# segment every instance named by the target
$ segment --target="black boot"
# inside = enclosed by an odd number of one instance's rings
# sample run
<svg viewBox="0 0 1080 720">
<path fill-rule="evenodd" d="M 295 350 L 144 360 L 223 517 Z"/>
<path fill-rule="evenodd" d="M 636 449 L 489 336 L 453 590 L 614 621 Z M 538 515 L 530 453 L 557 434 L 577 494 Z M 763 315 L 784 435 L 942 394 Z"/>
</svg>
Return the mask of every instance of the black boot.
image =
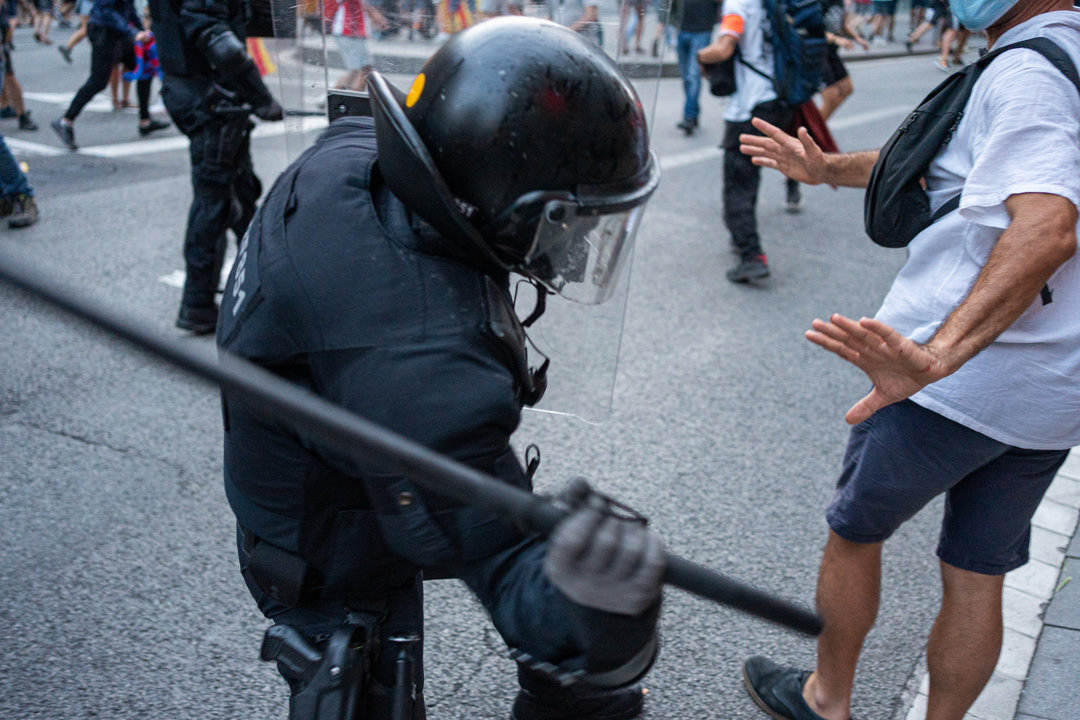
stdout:
<svg viewBox="0 0 1080 720">
<path fill-rule="evenodd" d="M 215 304 L 207 305 L 192 305 L 182 304 L 176 322 L 177 327 L 190 332 L 195 335 L 207 335 L 216 331 L 218 308 Z"/>
<path fill-rule="evenodd" d="M 645 692 L 640 684 L 614 689 L 601 689 L 579 682 L 566 688 L 544 675 L 519 666 L 518 678 L 521 688 L 512 707 L 511 720 L 630 720 L 637 717 L 643 709 Z"/>
</svg>

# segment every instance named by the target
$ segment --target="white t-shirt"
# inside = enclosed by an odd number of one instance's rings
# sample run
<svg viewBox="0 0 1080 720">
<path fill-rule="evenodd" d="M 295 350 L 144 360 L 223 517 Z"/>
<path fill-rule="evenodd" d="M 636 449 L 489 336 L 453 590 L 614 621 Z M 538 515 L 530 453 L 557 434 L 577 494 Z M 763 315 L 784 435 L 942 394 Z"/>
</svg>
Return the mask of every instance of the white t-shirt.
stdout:
<svg viewBox="0 0 1080 720">
<path fill-rule="evenodd" d="M 742 59 L 770 77 L 773 75 L 773 55 L 771 42 L 766 42 L 766 31 L 771 36 L 771 26 L 768 20 L 761 0 L 723 0 L 722 16 L 737 15 L 743 19 L 743 29 L 739 36 L 738 48 Z M 750 121 L 752 109 L 757 105 L 777 97 L 772 81 L 753 71 L 742 62 L 736 61 L 735 66 L 736 91 L 729 97 L 724 114 L 724 119 L 733 122 Z M 719 33 L 729 32 L 722 25 Z"/>
<path fill-rule="evenodd" d="M 895 280 L 877 317 L 918 342 L 926 341 L 967 294 L 1010 219 L 1003 203 L 1012 194 L 1036 192 L 1063 196 L 1080 209 L 1080 91 L 1038 52 L 1015 48 L 995 58 L 977 81 L 964 114 L 951 141 L 932 163 L 926 178 L 932 211 L 962 190 L 960 208 L 922 231 L 909 245 L 909 259 Z M 1044 292 L 996 341 L 952 375 L 926 387 L 912 398 L 916 403 L 1001 442 L 1029 449 L 1063 449 L 1080 445 L 1080 252 L 1053 274 Z M 1004 33 L 995 47 L 1040 35 L 1055 41 L 1080 68 L 1080 11 L 1044 13 Z"/>
</svg>

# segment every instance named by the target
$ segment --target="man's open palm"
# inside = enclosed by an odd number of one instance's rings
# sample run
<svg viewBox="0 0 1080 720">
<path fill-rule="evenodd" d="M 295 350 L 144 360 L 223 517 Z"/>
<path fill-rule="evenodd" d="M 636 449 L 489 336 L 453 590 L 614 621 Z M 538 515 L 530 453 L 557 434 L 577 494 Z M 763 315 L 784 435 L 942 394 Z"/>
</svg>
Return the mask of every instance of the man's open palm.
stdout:
<svg viewBox="0 0 1080 720">
<path fill-rule="evenodd" d="M 885 323 L 869 318 L 856 321 L 835 313 L 827 322 L 816 318 L 806 335 L 807 339 L 851 362 L 866 374 L 873 384 L 873 389 L 847 412 L 845 419 L 850 425 L 861 422 L 883 407 L 911 396 L 927 385 L 949 374 L 944 361 L 928 348 L 905 337 Z"/>
</svg>

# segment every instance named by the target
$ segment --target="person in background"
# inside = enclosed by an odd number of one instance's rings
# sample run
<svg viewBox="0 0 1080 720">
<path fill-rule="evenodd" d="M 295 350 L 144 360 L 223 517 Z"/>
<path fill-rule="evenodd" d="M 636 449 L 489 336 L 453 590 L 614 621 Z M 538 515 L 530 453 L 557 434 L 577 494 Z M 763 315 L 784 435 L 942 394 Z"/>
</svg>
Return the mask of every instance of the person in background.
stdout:
<svg viewBox="0 0 1080 720">
<path fill-rule="evenodd" d="M 71 54 L 74 47 L 86 37 L 88 20 L 93 4 L 93 0 L 78 0 L 76 7 L 76 13 L 79 17 L 79 26 L 66 42 L 57 47 L 58 51 L 65 61 L 69 64 L 73 63 Z"/>
<path fill-rule="evenodd" d="M 143 23 L 130 0 L 95 0 L 88 22 L 88 35 L 92 48 L 90 75 L 85 83 L 80 87 L 64 115 L 51 123 L 51 127 L 65 145 L 72 150 L 77 150 L 73 123 L 84 107 L 95 95 L 106 87 L 119 57 L 123 58 L 124 64 L 131 68 L 136 66 L 134 55 L 134 42 L 148 41 L 152 36 L 150 32 L 143 29 Z M 139 104 L 139 117 L 138 130 L 141 137 L 170 126 L 168 124 L 150 117 L 149 104 L 152 78 L 137 81 L 137 93 Z"/>
<path fill-rule="evenodd" d="M 30 111 L 25 108 L 21 86 L 15 75 L 11 58 L 6 42 L 4 42 L 0 53 L 3 64 L 3 71 L 2 90 L 0 90 L 0 118 L 17 118 L 19 130 L 36 131 L 39 126 L 30 118 Z M 8 4 L 3 2 L 0 6 L 0 32 L 7 34 L 11 32 L 7 19 Z"/>
<path fill-rule="evenodd" d="M 826 28 L 827 50 L 823 75 L 823 88 L 821 92 L 821 105 L 819 109 L 823 120 L 827 120 L 835 111 L 853 92 L 853 82 L 839 54 L 839 49 L 851 50 L 856 43 L 865 50 L 869 48 L 869 43 L 860 35 L 855 27 L 855 15 L 846 11 L 844 0 L 825 0 L 822 4 Z"/>
<path fill-rule="evenodd" d="M 199 336 L 215 332 L 218 319 L 217 293 L 230 229 L 239 242 L 250 222 L 263 187 L 254 171 L 250 153 L 251 115 L 266 121 L 282 121 L 284 110 L 270 92 L 246 49 L 246 24 L 249 12 L 245 0 L 151 0 L 149 6 L 163 78 L 162 98 L 178 129 L 188 137 L 191 165 L 192 199 L 183 243 L 186 277 L 175 326 Z"/>
<path fill-rule="evenodd" d="M 768 259 L 762 247 L 757 223 L 756 208 L 761 177 L 760 168 L 739 151 L 739 135 L 749 132 L 758 132 L 751 123 L 752 118 L 762 118 L 779 127 L 788 127 L 794 116 L 794 109 L 778 98 L 772 78 L 774 65 L 770 26 L 762 0 L 724 0 L 718 39 L 697 53 L 698 63 L 707 64 L 726 61 L 738 51 L 740 60 L 734 64 L 736 90 L 730 97 L 724 113 L 725 125 L 721 146 L 724 150 L 723 177 L 723 207 L 725 225 L 730 234 L 732 249 L 739 254 L 739 262 L 725 274 L 732 283 L 745 283 L 766 278 L 771 274 Z M 792 186 L 798 191 L 798 184 L 788 183 L 789 192 Z M 789 193 L 788 204 L 794 201 Z"/>
<path fill-rule="evenodd" d="M 34 33 L 33 36 L 36 41 L 42 44 L 48 45 L 52 45 L 53 41 L 49 38 L 49 33 L 53 16 L 53 0 L 35 0 L 35 12 L 33 20 Z"/>
<path fill-rule="evenodd" d="M 7 217 L 8 228 L 21 228 L 35 224 L 38 219 L 38 210 L 34 192 L 25 174 L 11 152 L 2 135 L 0 135 L 0 217 Z M 0 68 L 0 86 L 6 77 L 6 68 Z M 0 56 L 0 65 L 4 57 Z"/>
<path fill-rule="evenodd" d="M 369 49 L 364 14 L 364 3 L 360 0 L 324 0 L 323 5 L 324 19 L 327 29 L 333 36 L 346 69 L 346 74 L 335 83 L 334 88 L 358 91 L 363 91 L 366 87 L 366 76 L 373 66 Z"/>
<path fill-rule="evenodd" d="M 711 43 L 713 28 L 718 20 L 719 6 L 718 0 L 682 0 L 682 9 L 676 43 L 676 53 L 681 76 L 684 98 L 682 120 L 676 125 L 688 136 L 692 135 L 699 125 L 700 107 L 700 93 L 702 82 L 702 72 L 697 58 L 698 52 Z"/>
</svg>

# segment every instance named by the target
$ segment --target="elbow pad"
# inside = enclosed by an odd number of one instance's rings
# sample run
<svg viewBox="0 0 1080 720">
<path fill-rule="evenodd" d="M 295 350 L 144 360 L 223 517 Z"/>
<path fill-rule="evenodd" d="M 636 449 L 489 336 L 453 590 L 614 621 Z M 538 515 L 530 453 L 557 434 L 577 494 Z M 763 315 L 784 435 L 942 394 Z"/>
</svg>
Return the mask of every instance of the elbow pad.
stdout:
<svg viewBox="0 0 1080 720">
<path fill-rule="evenodd" d="M 222 25 L 217 25 L 207 30 L 199 37 L 197 44 L 206 57 L 210 65 L 222 79 L 229 79 L 245 73 L 254 64 L 248 56 L 244 44 L 233 31 Z"/>
</svg>

